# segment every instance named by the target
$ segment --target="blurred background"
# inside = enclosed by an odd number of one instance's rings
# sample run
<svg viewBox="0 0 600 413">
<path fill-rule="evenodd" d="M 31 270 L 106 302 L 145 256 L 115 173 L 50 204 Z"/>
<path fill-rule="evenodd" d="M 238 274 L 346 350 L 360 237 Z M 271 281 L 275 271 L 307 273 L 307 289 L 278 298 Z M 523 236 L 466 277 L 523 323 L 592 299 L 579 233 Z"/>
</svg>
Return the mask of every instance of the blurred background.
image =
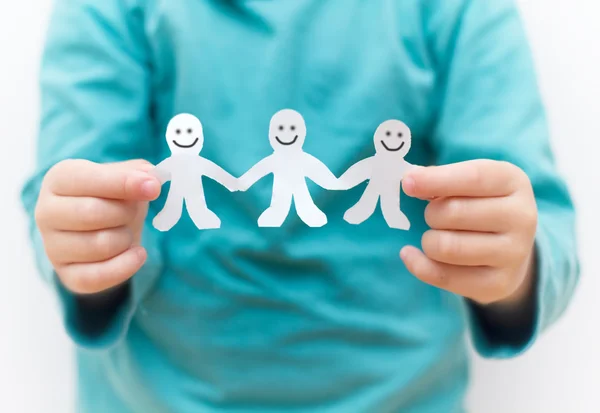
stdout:
<svg viewBox="0 0 600 413">
<path fill-rule="evenodd" d="M 530 352 L 519 358 L 508 361 L 486 361 L 473 356 L 473 379 L 468 404 L 473 413 L 600 413 L 600 239 L 600 169 L 600 3 L 596 0 L 520 0 L 521 10 L 527 25 L 549 114 L 554 148 L 560 169 L 570 186 L 578 208 L 580 253 L 583 271 L 580 285 L 572 304 L 562 320 L 550 329 Z M 20 205 L 19 194 L 23 182 L 32 169 L 38 112 L 37 74 L 47 21 L 52 7 L 51 0 L 20 2 L 3 0 L 0 4 L 0 136 L 5 147 L 0 152 L 0 176 L 4 177 L 0 213 L 0 253 L 3 279 L 0 285 L 0 413 L 67 413 L 73 411 L 74 385 L 74 367 L 71 357 L 71 345 L 62 329 L 55 301 L 37 275 L 28 243 L 26 219 Z"/>
</svg>

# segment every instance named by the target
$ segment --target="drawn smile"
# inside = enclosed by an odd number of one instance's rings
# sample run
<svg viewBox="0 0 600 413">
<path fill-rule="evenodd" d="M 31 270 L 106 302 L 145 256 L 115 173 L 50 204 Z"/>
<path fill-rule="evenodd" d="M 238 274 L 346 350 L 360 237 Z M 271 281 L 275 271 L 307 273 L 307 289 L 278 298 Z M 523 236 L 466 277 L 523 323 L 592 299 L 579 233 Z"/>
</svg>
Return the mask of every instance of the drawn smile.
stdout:
<svg viewBox="0 0 600 413">
<path fill-rule="evenodd" d="M 381 143 L 386 150 L 389 151 L 394 152 L 398 151 L 404 147 L 405 143 L 406 142 L 402 142 L 399 147 L 395 148 L 391 148 L 387 146 L 385 142 L 382 140 L 381 139 Z"/>
<path fill-rule="evenodd" d="M 281 144 L 285 146 L 288 146 L 293 144 L 297 141 L 298 137 L 298 135 L 296 135 L 293 139 L 292 141 L 288 142 L 281 141 L 278 137 L 279 136 L 275 136 L 275 139 Z"/>
<path fill-rule="evenodd" d="M 175 140 L 172 141 L 174 144 L 180 148 L 190 148 L 192 147 L 198 142 L 199 138 L 197 137 L 194 141 L 194 142 L 188 145 L 181 144 L 179 143 Z"/>
</svg>

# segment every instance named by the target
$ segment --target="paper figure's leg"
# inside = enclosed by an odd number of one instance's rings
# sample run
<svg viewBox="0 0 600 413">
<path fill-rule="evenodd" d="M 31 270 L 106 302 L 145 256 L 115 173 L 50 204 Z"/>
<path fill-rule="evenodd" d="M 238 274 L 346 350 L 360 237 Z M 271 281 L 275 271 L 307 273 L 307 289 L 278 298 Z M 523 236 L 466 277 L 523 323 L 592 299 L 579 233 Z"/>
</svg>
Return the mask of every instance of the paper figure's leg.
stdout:
<svg viewBox="0 0 600 413">
<path fill-rule="evenodd" d="M 323 227 L 327 222 L 327 217 L 314 203 L 306 185 L 306 184 L 295 187 L 293 195 L 297 213 L 301 220 L 310 227 Z"/>
<path fill-rule="evenodd" d="M 198 229 L 202 230 L 205 229 L 213 229 L 220 228 L 221 224 L 221 221 L 218 216 L 207 207 L 202 186 L 194 188 L 193 193 L 185 196 L 185 201 L 187 210 L 190 217 Z"/>
<path fill-rule="evenodd" d="M 164 232 L 169 230 L 178 222 L 181 217 L 183 206 L 183 197 L 181 192 L 177 186 L 172 183 L 163 209 L 156 215 L 152 222 L 153 226 L 160 231 Z"/>
<path fill-rule="evenodd" d="M 280 227 L 288 216 L 292 200 L 292 192 L 282 183 L 275 178 L 273 186 L 273 193 L 270 207 L 262 213 L 258 220 L 258 227 Z"/>
<path fill-rule="evenodd" d="M 356 225 L 360 224 L 369 218 L 374 212 L 377 206 L 377 203 L 379 199 L 379 194 L 373 185 L 369 184 L 358 202 L 352 207 L 345 212 L 344 218 L 348 223 Z"/>
<path fill-rule="evenodd" d="M 408 230 L 410 227 L 410 223 L 405 214 L 400 211 L 400 196 L 399 191 L 396 193 L 385 193 L 381 195 L 381 207 L 384 218 L 390 228 L 404 230 Z"/>
</svg>

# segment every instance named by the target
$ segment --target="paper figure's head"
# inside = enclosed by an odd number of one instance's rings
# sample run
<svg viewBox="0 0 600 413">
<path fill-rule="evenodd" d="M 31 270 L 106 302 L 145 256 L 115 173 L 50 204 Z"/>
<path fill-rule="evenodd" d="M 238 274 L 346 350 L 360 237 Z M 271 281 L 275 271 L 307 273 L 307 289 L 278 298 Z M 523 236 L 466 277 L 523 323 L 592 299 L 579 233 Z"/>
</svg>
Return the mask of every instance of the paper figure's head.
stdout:
<svg viewBox="0 0 600 413">
<path fill-rule="evenodd" d="M 275 151 L 280 150 L 301 150 L 305 140 L 306 134 L 306 127 L 305 122 L 301 114 L 291 109 L 285 109 L 276 113 L 271 119 L 269 131 L 269 140 L 271 145 Z"/>
<path fill-rule="evenodd" d="M 195 116 L 188 114 L 179 114 L 172 119 L 167 126 L 166 139 L 172 154 L 199 154 L 203 146 L 204 140 L 202 124 Z"/>
<path fill-rule="evenodd" d="M 382 123 L 377 129 L 374 136 L 374 141 L 376 152 L 400 158 L 404 158 L 408 153 L 411 147 L 411 132 L 407 125 L 398 120 L 389 120 Z"/>
</svg>

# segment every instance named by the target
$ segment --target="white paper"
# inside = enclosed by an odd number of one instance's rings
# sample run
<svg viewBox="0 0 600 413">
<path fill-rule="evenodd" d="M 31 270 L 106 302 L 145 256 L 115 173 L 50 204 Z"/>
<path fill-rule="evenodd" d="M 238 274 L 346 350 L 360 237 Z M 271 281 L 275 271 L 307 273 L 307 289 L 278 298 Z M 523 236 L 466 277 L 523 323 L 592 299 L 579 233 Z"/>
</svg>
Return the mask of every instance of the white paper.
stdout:
<svg viewBox="0 0 600 413">
<path fill-rule="evenodd" d="M 349 168 L 339 179 L 341 189 L 349 189 L 367 180 L 369 181 L 366 189 L 359 201 L 345 213 L 344 219 L 351 224 L 357 225 L 368 219 L 374 212 L 379 200 L 384 219 L 390 228 L 405 230 L 410 229 L 410 222 L 400 208 L 400 190 L 402 178 L 413 166 L 404 160 L 411 147 L 411 131 L 403 122 L 396 120 L 388 120 L 380 125 L 375 132 L 374 141 L 376 152 L 374 156 L 360 161 Z"/>
<path fill-rule="evenodd" d="M 274 152 L 259 162 L 239 179 L 239 190 L 246 190 L 263 177 L 271 173 L 274 175 L 273 193 L 270 207 L 259 217 L 258 222 L 259 227 L 280 227 L 286 219 L 293 201 L 300 219 L 311 227 L 321 227 L 327 223 L 327 217 L 314 203 L 308 189 L 306 178 L 310 179 L 320 186 L 326 189 L 341 189 L 339 182 L 333 173 L 318 159 L 304 152 L 302 148 L 306 137 L 306 126 L 303 117 L 296 111 L 289 109 L 285 109 L 278 112 L 272 117 L 269 129 L 269 140 Z"/>
<path fill-rule="evenodd" d="M 170 188 L 163 210 L 153 219 L 153 225 L 161 231 L 168 231 L 180 220 L 184 204 L 195 225 L 200 229 L 220 228 L 221 224 L 219 217 L 207 207 L 202 182 L 203 176 L 213 179 L 231 191 L 246 190 L 269 173 L 274 175 L 271 205 L 258 217 L 258 226 L 263 227 L 280 227 L 287 217 L 294 201 L 299 218 L 310 227 L 321 227 L 327 223 L 327 217 L 315 204 L 308 189 L 306 178 L 327 190 L 346 190 L 368 181 L 366 189 L 357 203 L 344 213 L 344 219 L 351 224 L 358 225 L 371 217 L 379 203 L 385 220 L 391 228 L 406 230 L 410 229 L 410 222 L 400 208 L 400 194 L 401 182 L 407 171 L 415 167 L 404 160 L 411 147 L 411 131 L 405 124 L 397 120 L 389 120 L 380 125 L 374 135 L 375 155 L 354 164 L 338 179 L 320 160 L 302 150 L 306 135 L 306 126 L 303 117 L 295 110 L 285 109 L 272 116 L 268 137 L 274 152 L 257 163 L 241 177 L 237 179 L 211 161 L 200 156 L 204 141 L 202 126 L 197 118 L 188 114 L 182 114 L 173 118 L 167 127 L 166 138 L 172 155 L 155 167 L 152 172 L 163 184 L 171 180 Z"/>
<path fill-rule="evenodd" d="M 219 217 L 207 207 L 202 182 L 202 176 L 206 176 L 218 182 L 231 191 L 237 191 L 238 183 L 236 179 L 217 165 L 199 155 L 204 143 L 203 129 L 200 121 L 194 116 L 187 114 L 181 114 L 173 118 L 167 128 L 166 138 L 172 155 L 163 161 L 152 170 L 152 174 L 158 178 L 162 184 L 171 180 L 169 192 L 164 207 L 153 220 L 153 226 L 160 231 L 168 231 L 180 220 L 184 203 L 192 220 L 198 229 L 206 229 L 219 228 L 221 224 Z"/>
</svg>

